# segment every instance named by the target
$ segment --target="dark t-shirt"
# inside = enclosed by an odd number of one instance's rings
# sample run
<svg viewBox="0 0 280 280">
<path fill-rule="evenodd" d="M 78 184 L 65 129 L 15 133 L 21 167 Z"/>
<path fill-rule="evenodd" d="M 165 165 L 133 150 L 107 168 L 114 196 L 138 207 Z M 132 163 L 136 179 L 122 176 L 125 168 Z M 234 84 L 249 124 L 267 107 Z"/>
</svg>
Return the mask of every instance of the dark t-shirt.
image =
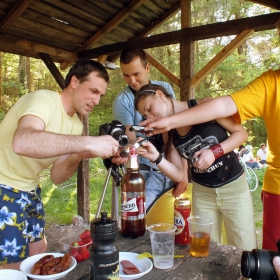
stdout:
<svg viewBox="0 0 280 280">
<path fill-rule="evenodd" d="M 174 131 L 173 140 L 174 145 L 181 156 L 188 160 L 190 163 L 194 153 L 202 149 L 208 148 L 223 141 L 228 138 L 227 131 L 215 121 L 214 121 L 192 126 L 191 130 L 184 136 L 179 135 L 176 130 Z M 213 188 L 220 187 L 240 177 L 244 171 L 235 153 L 232 151 L 215 160 L 213 164 L 210 167 L 203 171 L 195 168 L 191 165 L 192 180 L 200 184 Z"/>
</svg>

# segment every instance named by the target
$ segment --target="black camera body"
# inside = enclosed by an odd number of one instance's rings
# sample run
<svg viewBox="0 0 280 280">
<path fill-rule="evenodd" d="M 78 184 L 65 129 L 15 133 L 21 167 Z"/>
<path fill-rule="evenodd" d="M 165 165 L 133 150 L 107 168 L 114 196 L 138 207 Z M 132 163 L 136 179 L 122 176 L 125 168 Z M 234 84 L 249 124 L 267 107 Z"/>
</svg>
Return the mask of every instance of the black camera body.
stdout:
<svg viewBox="0 0 280 280">
<path fill-rule="evenodd" d="M 268 280 L 279 279 L 273 266 L 273 258 L 276 256 L 280 256 L 280 240 L 278 240 L 277 245 L 278 251 L 267 250 L 261 249 L 254 249 L 251 251 L 243 251 L 241 259 L 241 271 L 243 276 L 247 278 L 251 278 L 253 280 Z"/>
<path fill-rule="evenodd" d="M 119 142 L 119 146 L 123 148 L 127 146 L 129 142 L 129 139 L 127 135 L 125 134 L 126 128 L 121 122 L 117 120 L 113 120 L 111 123 L 107 123 L 100 125 L 99 130 L 99 135 L 109 135 Z"/>
</svg>

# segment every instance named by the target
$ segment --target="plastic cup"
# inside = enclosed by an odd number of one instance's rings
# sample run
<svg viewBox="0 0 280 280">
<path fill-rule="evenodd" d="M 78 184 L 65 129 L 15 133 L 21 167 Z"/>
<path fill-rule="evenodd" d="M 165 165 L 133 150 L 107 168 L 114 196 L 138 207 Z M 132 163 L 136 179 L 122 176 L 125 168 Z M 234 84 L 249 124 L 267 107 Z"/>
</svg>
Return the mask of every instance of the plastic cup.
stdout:
<svg viewBox="0 0 280 280">
<path fill-rule="evenodd" d="M 210 242 L 211 230 L 213 222 L 213 219 L 204 217 L 194 217 L 192 216 L 187 218 L 189 228 L 190 242 L 190 254 L 195 257 L 205 257 L 209 255 Z"/>
<path fill-rule="evenodd" d="M 161 223 L 157 223 L 159 224 L 154 224 L 148 227 L 148 230 L 150 234 L 151 244 L 153 257 L 154 267 L 161 269 L 168 269 L 172 267 L 174 263 L 174 248 L 175 232 L 176 228 L 173 224 Z"/>
</svg>

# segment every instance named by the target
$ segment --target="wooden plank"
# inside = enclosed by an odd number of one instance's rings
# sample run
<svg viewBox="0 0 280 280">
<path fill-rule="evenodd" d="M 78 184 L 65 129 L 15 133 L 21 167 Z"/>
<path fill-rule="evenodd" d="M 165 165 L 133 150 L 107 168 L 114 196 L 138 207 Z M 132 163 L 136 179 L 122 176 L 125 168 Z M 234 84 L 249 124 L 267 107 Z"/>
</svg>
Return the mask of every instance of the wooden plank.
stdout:
<svg viewBox="0 0 280 280">
<path fill-rule="evenodd" d="M 76 53 L 91 47 L 92 46 L 112 30 L 122 21 L 131 13 L 137 9 L 142 3 L 146 1 L 147 0 L 133 0 L 128 6 L 121 11 L 111 20 L 102 27 L 90 38 L 81 46 L 76 50 Z M 66 69 L 70 63 L 66 62 L 61 64 L 61 69 Z"/>
<path fill-rule="evenodd" d="M 33 11 L 39 12 L 47 16 L 51 15 L 53 19 L 54 18 L 63 22 L 69 23 L 73 26 L 75 26 L 75 27 L 91 33 L 97 31 L 99 27 L 100 26 L 96 25 L 95 21 L 86 21 L 85 23 L 85 20 L 79 17 L 75 14 L 68 13 L 62 9 L 63 10 L 61 10 L 43 2 L 44 1 L 35 1 L 30 5 L 30 9 L 35 10 Z"/>
<path fill-rule="evenodd" d="M 256 3 L 262 5 L 275 9 L 280 10 L 280 4 L 279 0 L 250 0 L 250 2 Z"/>
<path fill-rule="evenodd" d="M 145 49 L 150 48 L 179 43 L 182 38 L 190 37 L 194 40 L 201 40 L 223 36 L 237 35 L 246 29 L 254 29 L 256 32 L 266 30 L 275 29 L 275 23 L 280 19 L 280 13 L 272 13 L 264 15 L 247 18 L 232 20 L 225 22 L 221 22 L 213 24 L 187 28 L 180 30 L 152 36 L 145 38 L 136 38 L 127 42 L 123 42 L 83 51 L 78 54 L 79 58 L 87 59 L 94 58 L 104 54 L 110 55 L 113 54 L 117 54 L 127 47 L 133 47 L 140 46 Z"/>
<path fill-rule="evenodd" d="M 190 99 L 190 84 L 194 71 L 194 51 L 193 47 L 194 43 L 191 37 L 183 37 L 180 42 L 180 101 L 186 101 Z M 190 1 L 186 0 L 181 0 L 181 26 L 184 28 L 189 28 L 191 25 L 191 5 Z"/>
<path fill-rule="evenodd" d="M 71 25 L 63 23 L 62 21 L 53 19 L 53 18 L 38 11 L 29 8 L 29 9 L 25 11 L 22 15 L 22 17 L 34 22 L 34 24 L 38 23 L 52 27 L 56 29 L 64 31 L 69 34 L 76 35 L 83 38 L 88 38 L 91 34 L 89 31 L 81 29 Z"/>
<path fill-rule="evenodd" d="M 171 72 L 164 66 L 148 53 L 146 52 L 147 59 L 149 63 L 155 67 L 157 69 L 169 79 L 173 82 L 179 87 L 180 87 L 180 80 Z"/>
<path fill-rule="evenodd" d="M 17 0 L 13 6 L 3 19 L 0 22 L 0 33 L 5 33 L 9 28 L 16 20 L 16 19 L 20 17 L 21 15 L 28 7 L 33 0 Z"/>
<path fill-rule="evenodd" d="M 180 10 L 180 1 L 179 3 L 175 5 L 167 12 L 162 16 L 157 19 L 153 24 L 151 24 L 144 30 L 137 35 L 136 38 L 140 38 L 139 39 L 147 36 L 155 30 L 164 22 L 168 20 L 175 14 Z M 120 53 L 119 51 L 116 55 L 112 55 L 108 57 L 108 61 L 114 61 L 119 57 Z"/>
<path fill-rule="evenodd" d="M 54 63 L 50 56 L 46 53 L 39 53 L 39 55 L 44 62 L 47 67 L 57 82 L 61 88 L 62 89 L 64 89 L 65 85 L 65 82 L 64 78 Z"/>
<path fill-rule="evenodd" d="M 24 51 L 28 51 L 32 52 L 41 53 L 39 52 L 47 53 L 51 56 L 59 57 L 60 59 L 72 61 L 77 61 L 78 59 L 77 55 L 60 49 L 47 46 L 26 40 L 18 39 L 14 37 L 13 36 L 0 34 L 0 47 L 2 50 L 2 47 L 6 48 L 11 48 L 11 50 L 16 49 Z"/>
<path fill-rule="evenodd" d="M 90 223 L 90 195 L 89 191 L 90 187 L 89 180 L 89 159 L 83 159 L 80 163 L 78 167 L 77 174 L 77 197 L 78 215 L 82 216 L 84 218 L 84 222 L 88 224 Z M 81 116 L 81 120 L 83 124 L 83 135 L 89 135 L 89 124 L 88 115 L 86 116 Z"/>
<path fill-rule="evenodd" d="M 225 47 L 210 61 L 192 78 L 191 83 L 191 87 L 193 87 L 200 83 L 205 77 L 211 71 L 224 60 L 236 49 L 242 44 L 246 41 L 246 39 L 255 31 L 252 29 L 248 29 L 250 30 L 245 30 L 242 32 L 233 40 Z"/>
</svg>

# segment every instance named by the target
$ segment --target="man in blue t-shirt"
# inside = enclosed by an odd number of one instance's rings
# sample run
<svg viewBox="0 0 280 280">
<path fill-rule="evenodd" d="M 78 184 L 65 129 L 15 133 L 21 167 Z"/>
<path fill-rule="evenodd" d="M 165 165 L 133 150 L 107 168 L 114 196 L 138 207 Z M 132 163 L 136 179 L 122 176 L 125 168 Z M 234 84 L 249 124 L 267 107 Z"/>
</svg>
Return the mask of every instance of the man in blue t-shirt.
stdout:
<svg viewBox="0 0 280 280">
<path fill-rule="evenodd" d="M 120 65 L 124 80 L 128 85 L 118 94 L 113 103 L 113 114 L 115 119 L 120 121 L 126 128 L 126 133 L 130 140 L 130 144 L 137 142 L 137 137 L 144 137 L 146 136 L 138 132 L 130 131 L 129 128 L 133 125 L 138 125 L 143 119 L 142 115 L 134 108 L 134 99 L 137 92 L 142 86 L 149 83 L 161 85 L 175 98 L 174 92 L 171 86 L 167 82 L 159 81 L 153 81 L 149 79 L 150 64 L 148 64 L 145 52 L 141 48 L 135 47 L 124 49 L 120 57 Z M 174 186 L 174 183 L 161 172 L 159 170 L 157 166 L 153 164 L 146 158 L 139 156 L 138 158 L 140 171 L 146 181 L 146 208 L 148 212 L 153 204 L 161 195 Z M 175 192 L 174 196 L 180 195 Z"/>
</svg>

